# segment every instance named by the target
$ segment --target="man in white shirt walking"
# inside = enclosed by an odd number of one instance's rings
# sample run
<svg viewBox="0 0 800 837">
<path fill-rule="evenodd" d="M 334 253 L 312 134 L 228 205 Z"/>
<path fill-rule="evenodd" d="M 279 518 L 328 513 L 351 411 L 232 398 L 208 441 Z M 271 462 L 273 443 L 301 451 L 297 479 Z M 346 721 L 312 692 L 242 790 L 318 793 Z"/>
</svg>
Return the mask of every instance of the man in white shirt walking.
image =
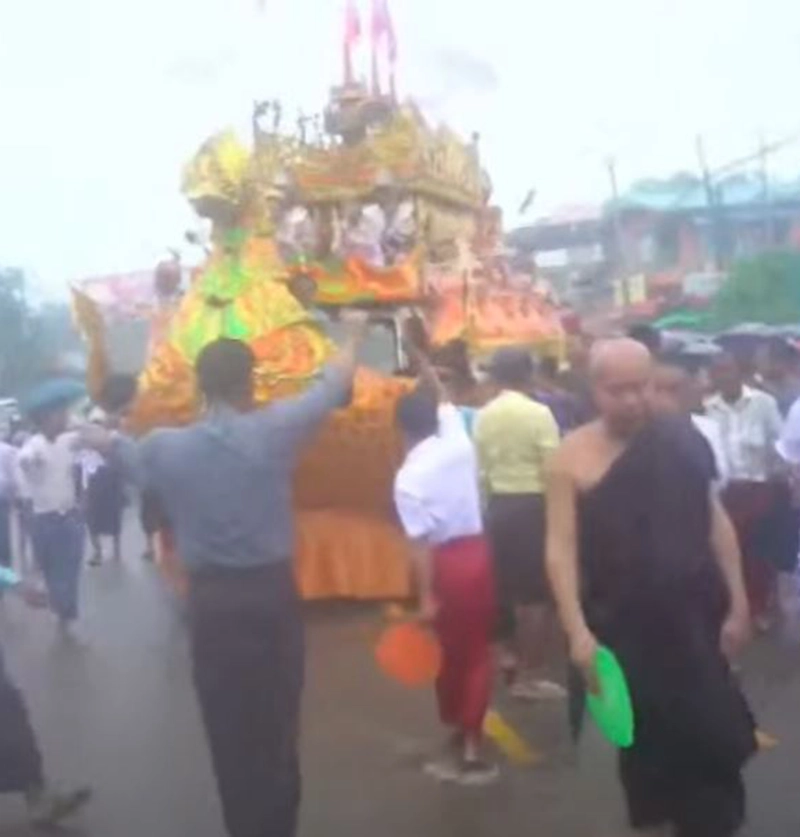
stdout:
<svg viewBox="0 0 800 837">
<path fill-rule="evenodd" d="M 395 481 L 395 505 L 405 533 L 413 547 L 422 618 L 433 623 L 442 647 L 442 665 L 436 688 L 441 721 L 453 731 L 452 749 L 444 760 L 428 765 L 426 770 L 437 778 L 471 785 L 487 783 L 497 776 L 497 768 L 481 760 L 481 731 L 491 692 L 492 674 L 490 641 L 495 619 L 494 584 L 490 554 L 484 537 L 476 455 L 460 414 L 452 404 L 437 404 L 443 394 L 431 369 L 426 368 L 430 390 L 422 387 L 402 399 L 397 406 L 397 421 L 406 441 L 407 455 Z"/>
<path fill-rule="evenodd" d="M 51 608 L 58 618 L 61 628 L 67 631 L 78 616 L 78 591 L 84 544 L 83 523 L 77 502 L 75 478 L 75 455 L 78 444 L 78 434 L 67 430 L 67 408 L 49 408 L 33 417 L 39 431 L 27 441 L 19 453 L 19 461 L 30 491 L 32 506 L 31 533 L 34 555 L 47 587 Z"/>
<path fill-rule="evenodd" d="M 769 626 L 771 609 L 775 598 L 777 556 L 770 554 L 768 529 L 776 506 L 784 500 L 788 489 L 782 478 L 776 444 L 781 434 L 782 422 L 776 399 L 768 393 L 746 386 L 742 367 L 732 354 L 725 352 L 716 357 L 711 369 L 712 380 L 718 392 L 706 401 L 706 414 L 718 423 L 728 483 L 723 495 L 724 503 L 736 530 L 743 555 L 745 579 L 752 614 L 756 625 L 765 630 Z"/>
<path fill-rule="evenodd" d="M 702 393 L 696 375 L 696 360 L 679 353 L 661 354 L 656 360 L 653 379 L 653 406 L 658 413 L 669 415 L 684 415 L 690 419 L 697 430 L 703 435 L 713 454 L 716 471 L 716 488 L 723 488 L 727 482 L 727 466 L 720 429 L 717 421 L 704 413 Z"/>
</svg>

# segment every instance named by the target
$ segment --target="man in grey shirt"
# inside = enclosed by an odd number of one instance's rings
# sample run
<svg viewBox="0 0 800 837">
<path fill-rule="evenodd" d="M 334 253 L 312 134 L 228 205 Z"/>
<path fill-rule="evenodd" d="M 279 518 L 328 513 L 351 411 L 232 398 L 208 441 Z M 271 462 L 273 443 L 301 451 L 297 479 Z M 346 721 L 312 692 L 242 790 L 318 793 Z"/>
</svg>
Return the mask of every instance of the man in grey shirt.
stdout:
<svg viewBox="0 0 800 837">
<path fill-rule="evenodd" d="M 139 442 L 118 436 L 109 443 L 141 486 L 156 493 L 175 536 L 178 552 L 189 572 L 189 619 L 195 684 L 209 742 L 227 828 L 231 837 L 294 837 L 300 794 L 297 742 L 304 655 L 303 632 L 291 561 L 293 550 L 292 479 L 299 452 L 330 413 L 348 402 L 352 385 L 356 351 L 365 330 L 366 316 L 349 317 L 350 332 L 346 346 L 305 393 L 253 410 L 254 355 L 243 342 L 221 339 L 204 348 L 196 364 L 198 382 L 207 406 L 201 420 L 187 428 L 158 430 Z"/>
</svg>

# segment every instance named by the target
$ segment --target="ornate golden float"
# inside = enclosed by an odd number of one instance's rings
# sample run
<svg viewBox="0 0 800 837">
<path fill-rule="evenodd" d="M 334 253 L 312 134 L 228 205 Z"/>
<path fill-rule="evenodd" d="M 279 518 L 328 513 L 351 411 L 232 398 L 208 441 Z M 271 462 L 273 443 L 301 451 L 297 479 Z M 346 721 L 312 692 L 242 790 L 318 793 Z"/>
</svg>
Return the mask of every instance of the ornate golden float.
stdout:
<svg viewBox="0 0 800 837">
<path fill-rule="evenodd" d="M 159 331 L 139 380 L 139 390 L 128 419 L 133 433 L 192 421 L 199 410 L 193 374 L 193 363 L 205 344 L 223 335 L 247 341 L 256 355 L 256 397 L 261 404 L 306 387 L 333 351 L 337 308 L 364 305 L 395 325 L 412 310 L 423 312 L 440 343 L 460 336 L 477 349 L 510 342 L 546 346 L 561 340 L 557 318 L 532 296 L 511 290 L 503 257 L 501 218 L 489 204 L 490 187 L 479 161 L 477 140 L 464 144 L 446 128 L 431 129 L 413 104 L 398 106 L 391 97 L 369 96 L 362 86 L 350 84 L 335 89 L 323 118 L 300 119 L 292 132 L 282 130 L 280 104 L 263 102 L 254 109 L 252 150 L 226 132 L 204 143 L 184 172 L 183 191 L 199 215 L 212 223 L 207 259 L 182 294 L 156 303 Z M 298 579 L 304 597 L 388 598 L 407 594 L 409 582 L 406 548 L 395 523 L 390 488 L 401 450 L 393 425 L 394 404 L 411 382 L 364 368 L 358 374 L 351 406 L 334 415 L 305 454 L 295 480 Z M 76 316 L 90 346 L 90 386 L 97 392 L 110 369 L 107 324 L 97 300 L 77 286 L 74 290 Z M 168 573 L 180 586 L 181 572 L 169 551 L 163 558 Z M 295 280 L 311 281 L 313 301 L 296 293 Z"/>
</svg>

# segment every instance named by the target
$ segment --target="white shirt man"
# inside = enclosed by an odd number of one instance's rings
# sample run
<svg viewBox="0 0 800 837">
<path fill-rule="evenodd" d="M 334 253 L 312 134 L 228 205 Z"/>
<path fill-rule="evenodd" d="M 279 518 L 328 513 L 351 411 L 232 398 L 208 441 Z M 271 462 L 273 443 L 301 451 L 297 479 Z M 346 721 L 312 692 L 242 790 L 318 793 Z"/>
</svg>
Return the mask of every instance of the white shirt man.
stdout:
<svg viewBox="0 0 800 837">
<path fill-rule="evenodd" d="M 19 452 L 20 466 L 24 473 L 32 504 L 34 514 L 65 513 L 75 509 L 77 501 L 74 469 L 76 462 L 77 433 L 65 432 L 50 440 L 42 434 L 36 434 L 29 439 Z"/>
<path fill-rule="evenodd" d="M 66 431 L 66 418 L 63 411 L 55 409 L 40 418 L 43 431 L 31 437 L 19 452 L 20 465 L 24 472 L 32 503 L 31 537 L 35 557 L 46 584 L 51 608 L 58 618 L 63 630 L 69 631 L 79 612 L 79 581 L 83 555 L 84 526 L 77 505 L 77 495 L 75 481 L 75 460 L 79 437 L 77 433 Z"/>
<path fill-rule="evenodd" d="M 696 429 L 703 435 L 712 451 L 717 471 L 716 487 L 722 489 L 727 483 L 729 478 L 727 462 L 723 445 L 721 432 L 717 421 L 706 415 L 692 414 L 691 419 Z"/>
<path fill-rule="evenodd" d="M 418 390 L 401 399 L 397 412 L 398 422 L 406 440 L 408 455 L 396 478 L 394 495 L 398 515 L 413 549 L 418 575 L 423 618 L 432 620 L 442 647 L 442 662 L 437 684 L 437 696 L 441 721 L 457 733 L 452 752 L 445 760 L 429 764 L 425 770 L 439 779 L 475 784 L 491 781 L 497 773 L 496 768 L 483 762 L 480 756 L 481 733 L 492 685 L 491 640 L 495 619 L 493 572 L 488 548 L 484 538 L 476 455 L 459 411 L 450 404 L 437 408 L 435 398 Z"/>
<path fill-rule="evenodd" d="M 716 394 L 706 401 L 706 414 L 718 424 L 727 478 L 733 482 L 766 482 L 776 473 L 777 461 L 774 448 L 781 434 L 782 421 L 776 400 L 768 393 L 743 385 L 740 397 L 734 402 L 726 401 L 721 394 Z"/>
</svg>

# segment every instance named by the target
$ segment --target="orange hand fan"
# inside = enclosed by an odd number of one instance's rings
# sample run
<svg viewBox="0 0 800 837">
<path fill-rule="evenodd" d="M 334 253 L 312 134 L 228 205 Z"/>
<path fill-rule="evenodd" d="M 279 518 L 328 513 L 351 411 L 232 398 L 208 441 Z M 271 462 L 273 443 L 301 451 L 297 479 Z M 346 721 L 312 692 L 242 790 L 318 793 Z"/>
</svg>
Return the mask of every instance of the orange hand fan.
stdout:
<svg viewBox="0 0 800 837">
<path fill-rule="evenodd" d="M 378 664 L 384 673 L 392 679 L 407 687 L 420 687 L 428 685 L 434 681 L 438 675 L 441 664 L 441 648 L 435 637 L 427 630 L 416 622 L 405 622 L 389 626 L 383 633 L 376 646 L 375 653 Z"/>
</svg>

